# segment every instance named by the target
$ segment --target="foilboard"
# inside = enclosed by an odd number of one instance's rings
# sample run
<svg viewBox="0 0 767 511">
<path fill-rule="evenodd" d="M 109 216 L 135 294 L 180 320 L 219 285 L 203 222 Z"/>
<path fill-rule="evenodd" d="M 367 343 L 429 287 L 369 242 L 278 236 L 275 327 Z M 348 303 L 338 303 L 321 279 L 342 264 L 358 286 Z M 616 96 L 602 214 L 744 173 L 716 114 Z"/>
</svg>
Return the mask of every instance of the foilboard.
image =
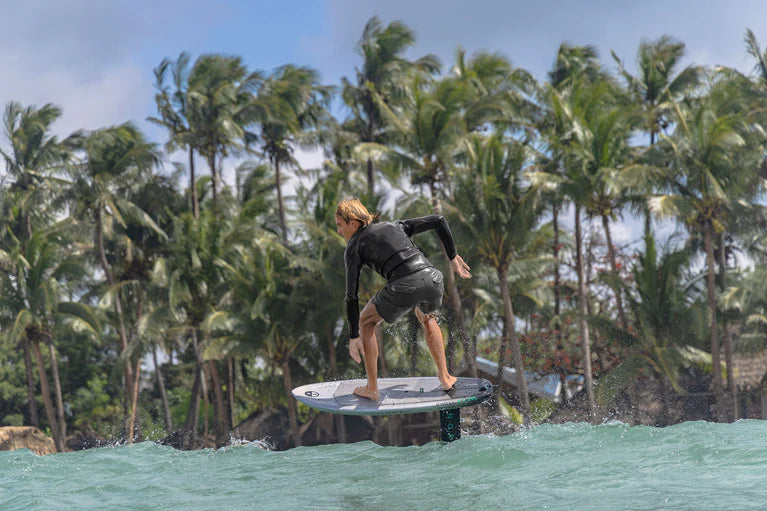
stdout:
<svg viewBox="0 0 767 511">
<path fill-rule="evenodd" d="M 365 379 L 335 381 L 310 384 L 293 389 L 292 394 L 299 401 L 313 408 L 326 412 L 349 415 L 386 415 L 448 410 L 479 404 L 492 396 L 492 385 L 487 379 L 459 377 L 453 389 L 448 392 L 444 392 L 437 377 L 409 377 L 407 378 L 383 378 L 378 380 L 379 398 L 377 402 L 354 395 L 353 388 L 367 384 Z"/>
</svg>

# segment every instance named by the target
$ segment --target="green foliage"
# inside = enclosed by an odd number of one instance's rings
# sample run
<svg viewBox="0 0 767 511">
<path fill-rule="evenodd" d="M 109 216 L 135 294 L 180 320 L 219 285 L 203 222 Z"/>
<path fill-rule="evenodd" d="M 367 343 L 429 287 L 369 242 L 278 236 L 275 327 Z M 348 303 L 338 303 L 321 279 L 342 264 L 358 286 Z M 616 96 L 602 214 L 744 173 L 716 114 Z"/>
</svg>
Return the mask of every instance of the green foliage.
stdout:
<svg viewBox="0 0 767 511">
<path fill-rule="evenodd" d="M 511 420 L 514 424 L 519 425 L 524 424 L 524 418 L 520 411 L 517 408 L 510 405 L 506 402 L 506 400 L 499 396 L 498 398 L 499 402 L 499 410 L 501 413 L 501 415 Z"/>
<path fill-rule="evenodd" d="M 640 371 L 647 366 L 647 361 L 644 357 L 634 356 L 625 360 L 602 379 L 596 387 L 596 399 L 598 404 L 602 406 L 610 404 L 618 394 L 635 381 Z"/>
<path fill-rule="evenodd" d="M 171 414 L 172 422 L 176 427 L 184 423 L 186 419 L 190 402 L 191 392 L 189 388 L 181 386 L 168 389 L 167 394 Z"/>
<path fill-rule="evenodd" d="M 9 348 L 7 344 L 0 342 L 0 422 L 5 425 L 21 425 L 12 423 L 18 421 L 18 417 L 22 417 L 26 410 L 26 382 L 25 378 L 24 365 L 21 361 L 19 355 Z"/>
<path fill-rule="evenodd" d="M 107 392 L 108 385 L 106 380 L 95 376 L 87 382 L 87 387 L 81 387 L 75 392 L 71 402 L 74 418 L 75 427 L 85 431 L 94 431 L 97 435 L 107 438 L 117 438 L 120 433 L 122 417 L 122 407 L 116 397 Z"/>
<path fill-rule="evenodd" d="M 315 417 L 319 412 L 302 403 L 298 403 L 297 406 L 298 418 L 301 423 L 305 423 L 309 421 Z"/>
<path fill-rule="evenodd" d="M 24 426 L 24 416 L 21 414 L 10 414 L 2 417 L 2 426 Z"/>
<path fill-rule="evenodd" d="M 546 399 L 537 398 L 539 399 L 533 399 L 530 404 L 530 409 L 531 421 L 538 424 L 544 422 L 550 415 L 556 411 L 557 407 L 556 403 Z"/>
</svg>

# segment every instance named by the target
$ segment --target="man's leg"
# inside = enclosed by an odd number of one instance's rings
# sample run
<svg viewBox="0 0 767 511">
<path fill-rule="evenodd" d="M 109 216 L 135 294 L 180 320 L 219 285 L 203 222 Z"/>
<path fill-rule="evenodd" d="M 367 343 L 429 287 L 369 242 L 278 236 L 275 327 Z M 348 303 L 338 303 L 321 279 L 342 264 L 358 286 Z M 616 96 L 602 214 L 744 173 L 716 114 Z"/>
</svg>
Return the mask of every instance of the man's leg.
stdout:
<svg viewBox="0 0 767 511">
<path fill-rule="evenodd" d="M 379 397 L 377 385 L 377 371 L 378 345 L 375 334 L 375 326 L 383 321 L 374 304 L 370 300 L 363 309 L 360 315 L 360 334 L 364 352 L 363 357 L 367 378 L 367 385 L 355 388 L 354 394 L 374 400 L 378 400 Z"/>
<path fill-rule="evenodd" d="M 446 363 L 445 350 L 443 336 L 436 319 L 433 314 L 424 314 L 418 307 L 414 307 L 415 313 L 418 320 L 422 325 L 426 342 L 432 357 L 437 367 L 438 377 L 444 390 L 449 390 L 457 380 L 457 378 L 449 374 Z"/>
</svg>

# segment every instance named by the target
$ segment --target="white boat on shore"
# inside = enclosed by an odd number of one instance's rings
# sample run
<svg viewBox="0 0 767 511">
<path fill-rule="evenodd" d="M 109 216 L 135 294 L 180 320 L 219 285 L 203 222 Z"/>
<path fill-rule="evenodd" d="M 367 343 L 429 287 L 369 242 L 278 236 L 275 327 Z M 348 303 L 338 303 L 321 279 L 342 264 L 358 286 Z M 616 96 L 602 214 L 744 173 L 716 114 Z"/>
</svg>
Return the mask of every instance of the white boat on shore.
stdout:
<svg viewBox="0 0 767 511">
<path fill-rule="evenodd" d="M 542 373 L 525 371 L 525 375 L 529 393 L 559 404 L 562 400 L 563 387 L 559 373 Z M 583 375 L 566 375 L 564 389 L 566 400 L 569 400 L 583 388 L 584 379 Z M 478 372 L 494 378 L 498 373 L 498 363 L 477 356 L 476 361 Z M 516 368 L 505 366 L 502 375 L 504 383 L 517 387 L 517 381 Z"/>
</svg>

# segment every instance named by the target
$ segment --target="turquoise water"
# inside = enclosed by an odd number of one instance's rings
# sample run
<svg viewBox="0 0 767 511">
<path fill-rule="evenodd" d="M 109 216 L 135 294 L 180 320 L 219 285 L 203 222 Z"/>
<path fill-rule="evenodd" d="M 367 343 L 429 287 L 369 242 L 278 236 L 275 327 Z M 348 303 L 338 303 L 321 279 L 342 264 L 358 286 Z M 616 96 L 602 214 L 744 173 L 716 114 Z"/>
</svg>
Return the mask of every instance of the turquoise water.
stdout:
<svg viewBox="0 0 767 511">
<path fill-rule="evenodd" d="M 217 450 L 184 452 L 149 443 L 39 457 L 26 450 L 0 453 L 0 509 L 215 509 L 302 510 L 307 509 L 426 510 L 435 509 L 628 510 L 671 509 L 676 510 L 767 509 L 767 421 L 748 420 L 730 424 L 691 422 L 660 429 L 616 423 L 594 426 L 584 424 L 544 425 L 505 437 L 471 436 L 450 444 L 436 443 L 415 447 L 382 447 L 370 442 L 300 448 L 275 453 L 251 444 Z"/>
</svg>

